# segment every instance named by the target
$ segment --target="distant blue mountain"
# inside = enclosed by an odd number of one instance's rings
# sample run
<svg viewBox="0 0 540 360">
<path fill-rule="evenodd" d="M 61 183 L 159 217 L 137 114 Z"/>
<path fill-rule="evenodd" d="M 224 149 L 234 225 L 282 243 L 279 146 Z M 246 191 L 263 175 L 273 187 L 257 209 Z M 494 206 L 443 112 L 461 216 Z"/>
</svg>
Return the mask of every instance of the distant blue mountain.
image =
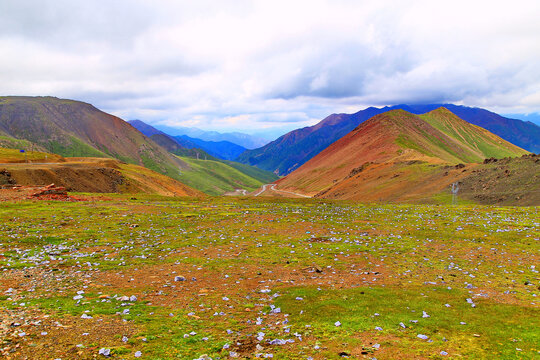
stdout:
<svg viewBox="0 0 540 360">
<path fill-rule="evenodd" d="M 191 138 L 202 139 L 200 140 L 215 142 L 227 141 L 241 146 L 247 149 L 254 149 L 266 145 L 269 141 L 260 137 L 238 132 L 222 133 L 214 131 L 206 131 L 196 128 L 176 127 L 172 127 L 161 125 L 157 125 L 156 128 L 172 136 L 180 136 L 185 135 Z"/>
<path fill-rule="evenodd" d="M 179 143 L 184 144 L 195 144 L 191 147 L 196 147 L 202 149 L 211 155 L 224 160 L 235 160 L 242 153 L 248 149 L 241 146 L 228 141 L 220 141 L 216 142 L 212 141 L 207 141 L 195 138 L 190 137 L 185 135 L 180 136 L 173 136 Z M 186 145 L 186 147 L 190 148 L 190 145 Z"/>
<path fill-rule="evenodd" d="M 519 113 L 512 113 L 500 114 L 506 118 L 517 119 L 524 121 L 528 121 L 540 126 L 540 112 L 534 113 L 535 112 L 531 113 L 525 113 L 527 114 Z"/>
<path fill-rule="evenodd" d="M 140 120 L 132 120 L 128 122 L 145 135 L 151 138 L 162 146 L 166 147 L 170 152 L 173 147 L 169 142 L 173 141 L 179 146 L 186 149 L 201 149 L 210 155 L 223 160 L 235 160 L 238 156 L 240 154 L 247 150 L 246 148 L 228 141 L 207 141 L 183 135 L 179 136 L 172 136 L 152 126 L 147 124 Z M 165 139 L 169 137 L 169 141 Z"/>
<path fill-rule="evenodd" d="M 215 159 L 204 151 L 195 143 L 185 139 L 177 139 L 147 124 L 140 120 L 130 120 L 129 123 L 143 134 L 168 151 L 175 154 L 183 156 L 209 158 Z"/>
<path fill-rule="evenodd" d="M 381 113 L 396 109 L 402 109 L 415 114 L 425 113 L 443 106 L 461 118 L 468 122 L 486 129 L 506 140 L 528 151 L 540 154 L 540 126 L 530 122 L 507 118 L 484 109 L 448 104 L 420 104 L 412 105 L 403 104 L 381 108 L 370 107 L 353 114 L 331 114 L 316 125 L 295 130 L 288 133 L 260 148 L 246 151 L 238 157 L 237 161 L 264 169 L 280 175 L 285 175 L 293 171 L 319 153 L 331 144 L 345 135 L 366 120 Z"/>
<path fill-rule="evenodd" d="M 140 120 L 136 119 L 137 120 L 129 120 L 128 123 L 129 123 L 138 130 L 146 136 L 149 137 L 159 134 L 163 135 L 166 134 L 152 126 L 147 124 L 144 122 Z"/>
</svg>

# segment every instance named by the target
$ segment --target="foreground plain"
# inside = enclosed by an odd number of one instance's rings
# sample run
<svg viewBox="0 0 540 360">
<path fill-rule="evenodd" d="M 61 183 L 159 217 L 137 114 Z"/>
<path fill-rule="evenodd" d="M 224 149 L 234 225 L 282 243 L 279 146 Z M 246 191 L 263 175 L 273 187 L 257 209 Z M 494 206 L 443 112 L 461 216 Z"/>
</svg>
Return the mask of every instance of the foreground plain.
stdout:
<svg viewBox="0 0 540 360">
<path fill-rule="evenodd" d="M 539 264 L 540 216 L 538 207 L 491 207 L 472 205 L 451 206 L 359 204 L 299 199 L 210 198 L 206 199 L 170 198 L 145 195 L 112 195 L 97 200 L 74 202 L 34 201 L 0 202 L 0 353 L 7 359 L 90 359 L 111 357 L 121 359 L 219 358 L 334 359 L 342 358 L 413 359 L 480 358 L 531 359 L 540 357 Z"/>
</svg>

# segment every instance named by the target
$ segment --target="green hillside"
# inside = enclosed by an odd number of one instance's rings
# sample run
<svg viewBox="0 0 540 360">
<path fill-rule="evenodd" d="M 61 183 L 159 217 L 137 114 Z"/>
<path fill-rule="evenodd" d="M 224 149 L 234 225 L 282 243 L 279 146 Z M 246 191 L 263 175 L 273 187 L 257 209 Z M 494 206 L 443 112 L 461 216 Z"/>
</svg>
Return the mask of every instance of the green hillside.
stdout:
<svg viewBox="0 0 540 360">
<path fill-rule="evenodd" d="M 448 163 L 463 163 L 478 162 L 486 158 L 478 152 L 474 150 L 458 141 L 451 136 L 436 128 L 419 116 L 400 109 L 398 110 L 393 110 L 371 119 L 379 119 L 386 127 L 386 131 L 395 135 L 395 143 L 404 151 L 411 150 L 431 158 L 430 161 L 438 159 Z"/>
<path fill-rule="evenodd" d="M 496 157 L 494 158 L 515 157 L 527 154 L 526 151 L 508 142 L 484 129 L 466 122 L 443 107 L 422 115 L 417 115 L 401 110 L 393 110 L 383 114 L 383 122 L 389 124 L 389 132 L 393 132 L 397 135 L 396 142 L 402 149 L 412 149 L 424 155 L 451 163 L 473 163 L 482 162 L 485 158 Z"/>
<path fill-rule="evenodd" d="M 190 170 L 182 170 L 178 179 L 185 184 L 210 195 L 221 195 L 227 192 L 237 189 L 244 189 L 249 191 L 253 191 L 265 183 L 246 174 L 230 165 L 223 162 L 211 160 L 199 160 L 188 157 L 181 157 L 181 160 L 189 164 Z"/>
<path fill-rule="evenodd" d="M 469 123 L 463 120 L 445 108 L 439 108 L 424 114 L 418 116 L 438 130 L 450 137 L 462 147 L 467 149 L 472 156 L 471 160 L 476 162 L 481 161 L 485 158 L 496 158 L 515 157 L 523 155 L 528 152 L 506 141 L 492 133 L 478 126 Z"/>
<path fill-rule="evenodd" d="M 12 163 L 35 162 L 61 162 L 65 161 L 64 158 L 59 155 L 44 152 L 36 151 L 28 151 L 24 153 L 20 152 L 19 148 L 7 148 L 0 145 L 0 163 Z M 21 150 L 25 147 L 20 147 Z M 1 136 L 0 139 L 1 142 Z"/>
<path fill-rule="evenodd" d="M 221 162 L 225 163 L 234 168 L 249 176 L 258 180 L 264 183 L 271 183 L 279 179 L 279 177 L 273 173 L 265 170 L 260 169 L 256 167 L 234 161 L 222 160 Z"/>
<path fill-rule="evenodd" d="M 27 140 L 16 139 L 12 137 L 4 135 L 0 133 L 0 148 L 18 149 L 33 150 L 38 151 L 42 151 L 46 150 L 42 147 Z"/>
</svg>

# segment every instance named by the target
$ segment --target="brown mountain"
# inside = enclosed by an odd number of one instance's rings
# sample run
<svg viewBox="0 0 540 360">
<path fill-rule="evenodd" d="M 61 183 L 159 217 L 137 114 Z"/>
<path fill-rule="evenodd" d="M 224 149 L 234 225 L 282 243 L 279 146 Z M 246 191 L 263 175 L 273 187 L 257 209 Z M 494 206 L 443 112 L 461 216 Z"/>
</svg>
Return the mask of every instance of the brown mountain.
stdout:
<svg viewBox="0 0 540 360">
<path fill-rule="evenodd" d="M 422 181 L 432 175 L 461 163 L 480 163 L 486 158 L 517 157 L 528 153 L 480 127 L 467 123 L 443 107 L 422 115 L 415 115 L 403 110 L 395 110 L 374 116 L 331 145 L 291 174 L 276 182 L 279 189 L 321 197 L 347 199 L 392 200 L 392 196 L 402 191 L 406 192 L 417 184 L 422 191 L 429 192 L 428 185 Z M 453 182 L 452 178 L 447 178 L 444 187 Z M 437 192 L 441 188 L 437 184 Z"/>
<path fill-rule="evenodd" d="M 128 163 L 141 165 L 166 175 L 176 177 L 179 169 L 185 169 L 190 168 L 186 163 L 173 156 L 145 136 L 128 123 L 119 118 L 101 111 L 89 104 L 77 101 L 60 99 L 52 97 L 0 97 L 0 134 L 6 138 L 25 140 L 38 145 L 42 149 L 65 156 L 81 156 L 112 157 Z"/>
<path fill-rule="evenodd" d="M 450 104 L 420 104 L 412 105 L 402 104 L 381 108 L 370 107 L 352 114 L 332 114 L 313 126 L 301 128 L 288 133 L 260 148 L 246 151 L 238 157 L 237 161 L 256 166 L 280 175 L 287 175 L 301 166 L 336 141 L 373 116 L 393 110 L 401 109 L 417 115 L 426 113 L 442 107 L 446 108 L 467 122 L 481 127 L 522 148 L 532 152 L 540 152 L 540 126 L 533 123 L 504 117 L 484 109 Z"/>
</svg>

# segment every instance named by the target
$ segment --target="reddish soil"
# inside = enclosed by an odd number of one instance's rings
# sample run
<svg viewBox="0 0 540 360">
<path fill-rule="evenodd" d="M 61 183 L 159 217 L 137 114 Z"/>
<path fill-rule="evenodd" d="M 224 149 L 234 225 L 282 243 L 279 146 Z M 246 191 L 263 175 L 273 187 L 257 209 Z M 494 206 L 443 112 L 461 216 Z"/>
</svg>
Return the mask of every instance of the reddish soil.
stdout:
<svg viewBox="0 0 540 360">
<path fill-rule="evenodd" d="M 66 158 L 64 162 L 54 163 L 13 163 L 3 165 L 0 169 L 0 186 L 20 185 L 33 187 L 53 183 L 65 188 L 68 192 L 116 193 L 148 193 L 169 196 L 201 196 L 205 195 L 173 179 L 137 165 L 125 164 L 113 159 L 95 158 Z M 14 195 L 6 195 L 0 197 L 9 198 Z M 61 199 L 57 196 L 51 196 L 51 199 Z"/>
<path fill-rule="evenodd" d="M 44 201 L 48 200 L 67 201 L 87 201 L 91 199 L 87 198 L 79 197 L 69 195 L 64 187 L 57 187 L 53 184 L 45 186 L 22 186 L 18 185 L 0 189 L 0 201 L 34 200 Z"/>
</svg>

